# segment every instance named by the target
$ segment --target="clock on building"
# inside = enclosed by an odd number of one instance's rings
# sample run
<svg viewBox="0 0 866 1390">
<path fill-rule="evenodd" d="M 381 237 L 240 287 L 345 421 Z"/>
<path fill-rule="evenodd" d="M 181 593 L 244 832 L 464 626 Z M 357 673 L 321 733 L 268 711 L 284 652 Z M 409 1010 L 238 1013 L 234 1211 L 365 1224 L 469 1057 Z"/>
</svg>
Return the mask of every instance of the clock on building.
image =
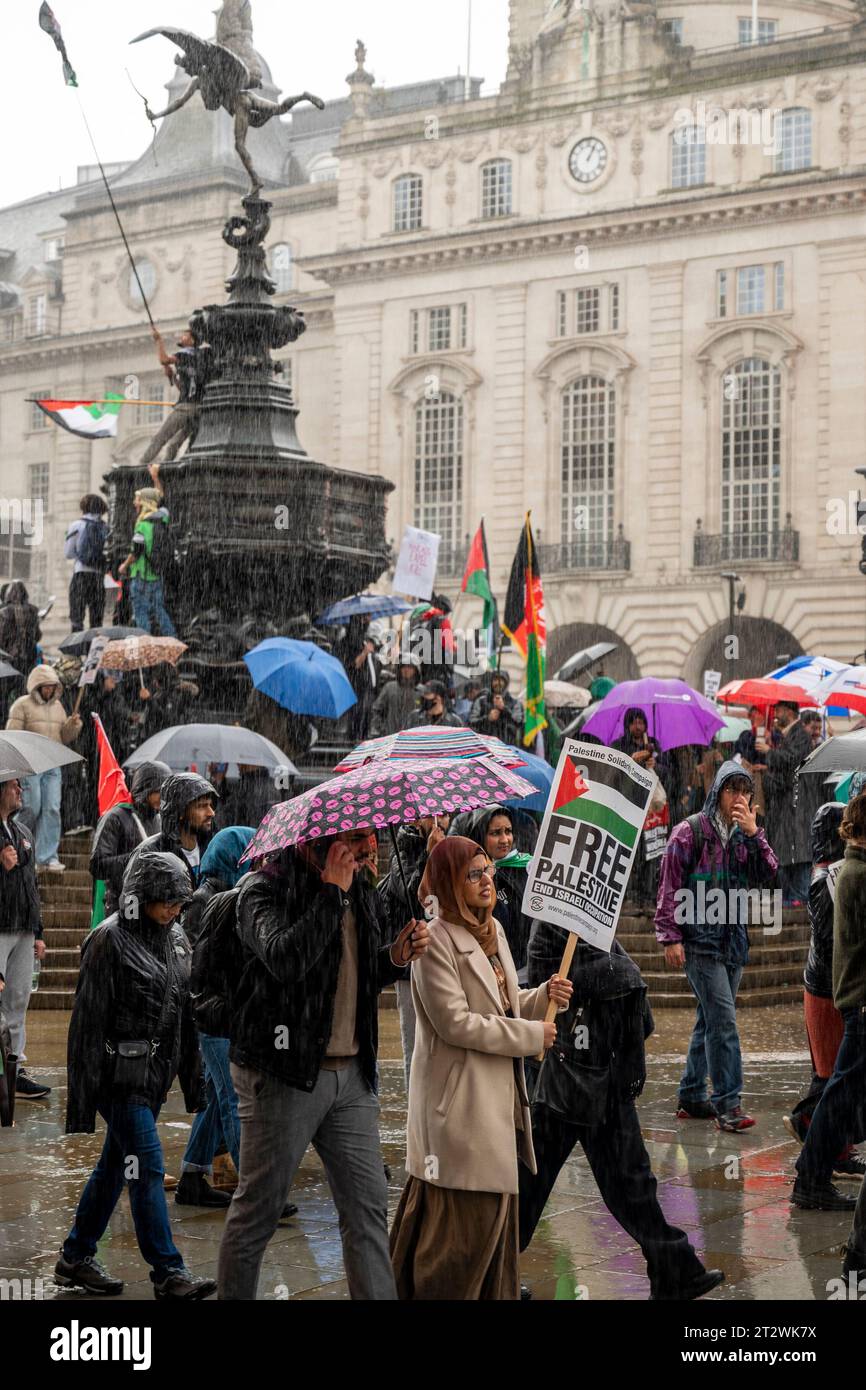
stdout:
<svg viewBox="0 0 866 1390">
<path fill-rule="evenodd" d="M 596 137 L 586 137 L 577 142 L 573 148 L 569 157 L 569 169 L 575 180 L 584 184 L 594 182 L 605 170 L 608 160 L 608 152 L 604 143 Z"/>
</svg>

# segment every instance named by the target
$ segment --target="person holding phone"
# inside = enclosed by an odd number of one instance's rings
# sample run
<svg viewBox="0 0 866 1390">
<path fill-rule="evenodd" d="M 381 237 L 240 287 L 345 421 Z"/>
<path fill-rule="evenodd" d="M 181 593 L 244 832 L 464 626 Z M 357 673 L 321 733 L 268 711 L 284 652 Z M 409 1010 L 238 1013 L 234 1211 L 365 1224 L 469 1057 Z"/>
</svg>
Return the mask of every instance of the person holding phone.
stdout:
<svg viewBox="0 0 866 1390">
<path fill-rule="evenodd" d="M 742 890 L 770 888 L 775 882 L 779 862 L 755 816 L 753 778 L 731 759 L 720 767 L 702 811 L 674 827 L 662 863 L 655 922 L 656 939 L 664 946 L 667 968 L 684 969 L 697 1002 L 696 1019 L 679 1092 L 677 1118 L 714 1119 L 717 1129 L 736 1134 L 754 1125 L 755 1120 L 741 1109 L 742 1063 L 736 1016 L 737 991 L 749 953 L 748 900 Z M 707 1098 L 707 1075 L 712 1081 L 712 1099 Z"/>
<path fill-rule="evenodd" d="M 339 1215 L 346 1278 L 352 1300 L 395 1301 L 396 1293 L 388 1246 L 387 1189 L 378 1125 L 378 996 L 381 988 L 401 977 L 405 967 L 422 956 L 429 940 L 426 922 L 410 920 L 393 941 L 386 913 L 368 877 L 371 848 L 369 828 L 340 833 L 282 851 L 246 877 L 238 888 L 237 928 L 247 961 L 236 991 L 229 1054 L 241 1125 L 240 1180 L 229 1211 L 219 1257 L 219 1299 L 226 1301 L 254 1301 L 265 1248 L 274 1234 L 304 1152 L 311 1143 L 321 1158 Z"/>
</svg>

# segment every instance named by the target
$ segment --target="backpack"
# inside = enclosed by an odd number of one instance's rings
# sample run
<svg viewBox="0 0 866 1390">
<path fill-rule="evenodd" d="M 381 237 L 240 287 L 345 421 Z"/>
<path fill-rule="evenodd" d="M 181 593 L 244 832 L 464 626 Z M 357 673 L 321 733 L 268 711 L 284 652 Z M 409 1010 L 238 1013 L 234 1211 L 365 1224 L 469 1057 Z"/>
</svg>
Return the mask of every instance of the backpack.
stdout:
<svg viewBox="0 0 866 1390">
<path fill-rule="evenodd" d="M 208 1036 L 226 1038 L 230 1033 L 230 1021 L 234 1011 L 234 994 L 245 964 L 245 956 L 237 931 L 237 909 L 238 887 L 215 895 L 207 904 L 202 915 L 200 933 L 194 947 L 191 977 L 191 994 L 196 1026 Z"/>
<path fill-rule="evenodd" d="M 108 525 L 100 520 L 86 519 L 78 532 L 76 539 L 76 558 L 87 568 L 105 573 L 107 566 L 105 547 L 108 536 Z"/>
<path fill-rule="evenodd" d="M 148 563 L 156 574 L 160 576 L 165 574 L 173 560 L 173 546 L 169 532 L 169 526 L 168 521 L 158 516 L 151 519 L 151 526 L 153 539 L 151 552 L 148 558 Z"/>
</svg>

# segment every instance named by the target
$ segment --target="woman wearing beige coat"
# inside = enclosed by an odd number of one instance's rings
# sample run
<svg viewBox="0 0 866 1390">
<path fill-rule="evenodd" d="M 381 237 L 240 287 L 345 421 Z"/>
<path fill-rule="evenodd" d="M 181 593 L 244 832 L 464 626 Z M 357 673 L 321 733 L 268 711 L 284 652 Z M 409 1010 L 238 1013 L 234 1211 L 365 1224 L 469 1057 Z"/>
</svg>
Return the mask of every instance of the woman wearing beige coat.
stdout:
<svg viewBox="0 0 866 1390">
<path fill-rule="evenodd" d="M 10 709 L 6 728 L 39 734 L 63 745 L 71 745 L 79 738 L 83 725 L 79 715 L 67 715 L 61 700 L 62 688 L 56 672 L 51 666 L 41 665 L 31 671 L 27 680 L 27 694 L 16 700 Z M 58 872 L 65 868 L 58 858 L 61 830 L 62 773 L 59 767 L 22 781 L 23 810 L 34 831 L 37 861 L 39 866 Z"/>
<path fill-rule="evenodd" d="M 407 1180 L 390 1237 L 398 1294 L 405 1300 L 464 1300 L 519 1299 L 520 1293 L 518 1259 L 518 1161 L 536 1171 L 522 1058 L 541 1053 L 555 1039 L 555 1024 L 543 1022 L 550 1000 L 565 1008 L 572 990 L 570 982 L 555 977 L 535 990 L 521 990 L 505 936 L 495 919 L 494 864 L 477 844 L 461 837 L 448 837 L 431 852 L 418 896 L 433 909 L 428 952 L 412 968 L 412 994 L 417 1021 L 409 1091 Z"/>
</svg>

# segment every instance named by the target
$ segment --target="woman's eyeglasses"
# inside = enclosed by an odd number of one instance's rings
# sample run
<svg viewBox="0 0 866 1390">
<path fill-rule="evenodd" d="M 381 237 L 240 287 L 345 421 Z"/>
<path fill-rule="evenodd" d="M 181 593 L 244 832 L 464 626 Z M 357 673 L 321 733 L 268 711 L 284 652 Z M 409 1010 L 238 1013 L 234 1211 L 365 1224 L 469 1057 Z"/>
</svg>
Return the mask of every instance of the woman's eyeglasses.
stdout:
<svg viewBox="0 0 866 1390">
<path fill-rule="evenodd" d="M 468 870 L 467 881 L 474 885 L 479 883 L 483 877 L 487 877 L 492 881 L 495 879 L 496 869 L 494 865 L 489 865 L 483 869 L 476 868 Z"/>
</svg>

